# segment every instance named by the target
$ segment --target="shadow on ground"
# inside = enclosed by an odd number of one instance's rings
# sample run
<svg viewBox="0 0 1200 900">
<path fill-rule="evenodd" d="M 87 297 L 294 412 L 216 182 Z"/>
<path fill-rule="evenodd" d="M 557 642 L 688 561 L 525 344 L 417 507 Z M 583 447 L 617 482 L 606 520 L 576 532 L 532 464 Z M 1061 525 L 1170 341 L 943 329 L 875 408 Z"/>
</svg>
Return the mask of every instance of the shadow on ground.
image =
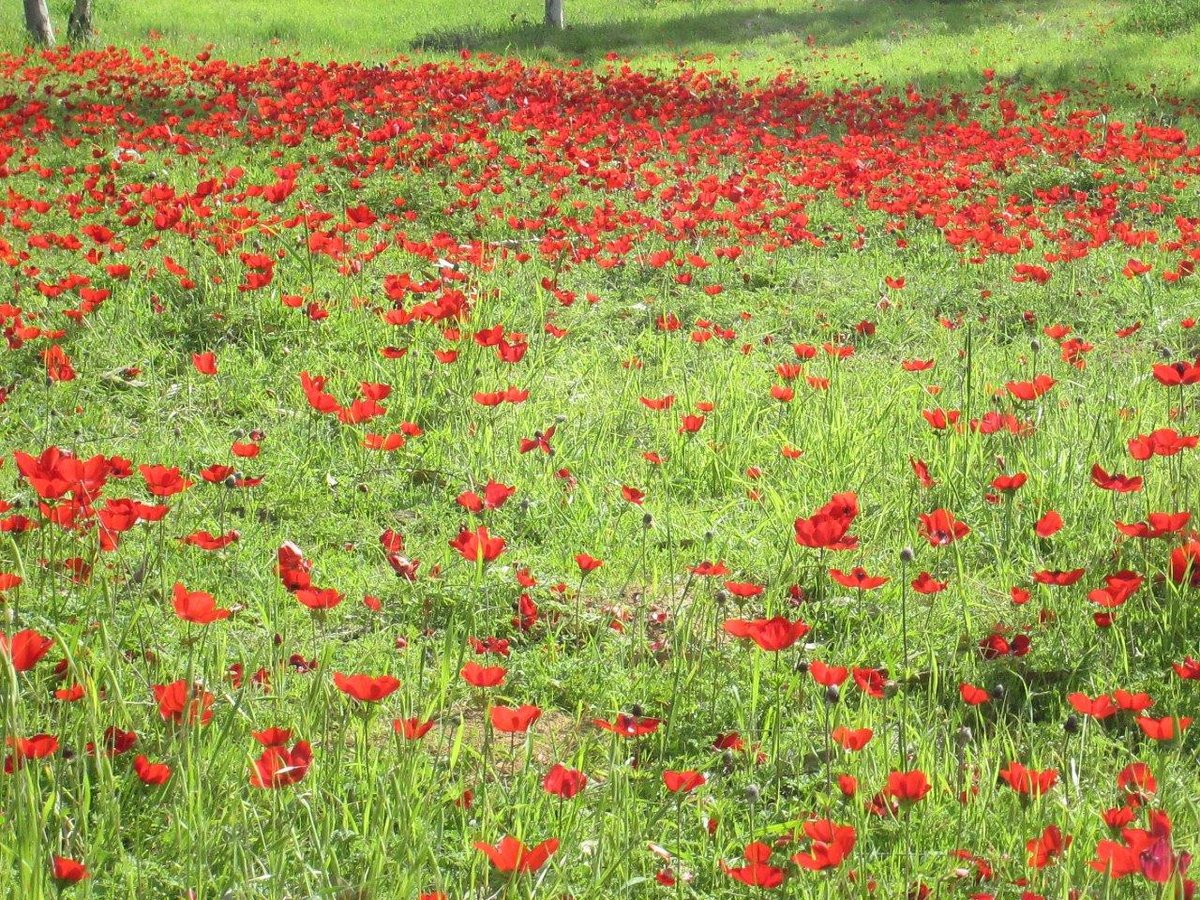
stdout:
<svg viewBox="0 0 1200 900">
<path fill-rule="evenodd" d="M 761 6 L 673 14 L 666 12 L 617 20 L 569 24 L 564 30 L 548 29 L 531 16 L 538 10 L 533 3 L 527 13 L 514 14 L 509 25 L 498 29 L 473 26 L 432 30 L 411 41 L 413 50 L 443 52 L 466 50 L 517 55 L 529 51 L 549 51 L 591 62 L 612 51 L 619 54 L 671 52 L 697 45 L 733 49 L 764 38 L 814 42 L 823 47 L 845 46 L 859 40 L 901 39 L 913 34 L 964 34 L 996 23 L 1052 13 L 1056 3 L 1039 4 L 1035 12 L 1021 2 L 980 3 L 975 0 L 917 0 L 913 2 L 873 2 L 787 12 Z"/>
</svg>

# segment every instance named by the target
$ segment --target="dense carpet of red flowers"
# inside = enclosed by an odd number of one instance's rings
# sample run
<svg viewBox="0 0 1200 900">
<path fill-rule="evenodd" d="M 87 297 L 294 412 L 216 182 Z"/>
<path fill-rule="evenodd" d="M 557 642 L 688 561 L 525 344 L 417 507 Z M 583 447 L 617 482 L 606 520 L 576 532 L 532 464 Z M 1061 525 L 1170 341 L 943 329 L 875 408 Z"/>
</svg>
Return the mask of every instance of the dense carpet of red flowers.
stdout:
<svg viewBox="0 0 1200 900">
<path fill-rule="evenodd" d="M 687 68 L 652 76 L 613 60 L 594 72 L 489 59 L 419 65 L 232 64 L 150 51 L 0 56 L 0 594 L 7 820 L 45 809 L 49 824 L 1 832 L 40 852 L 46 877 L 60 886 L 106 879 L 116 865 L 73 821 L 112 813 L 115 771 L 147 791 L 202 784 L 197 758 L 236 755 L 238 782 L 204 784 L 207 791 L 305 791 L 324 767 L 367 767 L 373 744 L 418 745 L 450 708 L 431 709 L 377 654 L 360 668 L 338 623 L 388 619 L 397 656 L 429 652 L 478 717 L 480 768 L 444 815 L 457 815 L 444 851 L 461 873 L 486 860 L 499 880 L 551 869 L 584 896 L 591 835 L 563 806 L 635 784 L 684 833 L 684 809 L 705 811 L 693 838 L 708 856 L 650 845 L 661 891 L 786 890 L 796 880 L 841 892 L 827 896 L 1188 897 L 1196 779 L 1186 773 L 1199 674 L 1187 606 L 1199 585 L 1193 387 L 1200 367 L 1186 310 L 1200 256 L 1200 146 L 1177 126 L 1117 122 L 1102 103 L 996 80 L 985 72 L 973 94 L 813 90 L 792 74 L 749 82 Z M 884 478 L 830 486 L 820 496 L 777 484 L 758 464 L 736 470 L 738 502 L 777 510 L 787 526 L 760 538 L 762 519 L 746 513 L 744 533 L 774 547 L 771 567 L 668 541 L 673 569 L 634 602 L 625 589 L 645 575 L 648 537 L 731 467 L 694 468 L 684 489 L 666 473 L 688 447 L 734 444 L 770 432 L 781 464 L 800 460 L 820 431 L 869 434 L 899 465 Z M 637 391 L 613 401 L 667 426 L 619 448 L 647 473 L 640 486 L 586 467 L 587 444 L 627 438 L 537 408 L 594 308 L 644 303 L 604 322 L 627 371 L 683 372 L 680 393 Z M 796 335 L 792 296 L 765 331 L 750 291 L 775 268 L 890 252 L 894 265 L 846 325 Z M 410 518 L 371 513 L 372 533 L 348 539 L 313 492 L 345 490 L 240 409 L 266 393 L 297 443 L 341 447 L 364 495 L 400 471 L 433 487 Z M 662 702 L 586 714 L 523 681 L 531 660 L 560 653 L 610 654 L 606 641 L 629 640 L 631 666 L 656 666 Z M 537 771 L 532 790 L 556 799 L 522 838 L 488 784 L 517 784 L 517 741 L 558 717 L 608 748 L 606 773 L 566 754 Z M 852 420 L 843 386 L 860 353 L 920 384 L 919 437 Z M 1105 390 L 1136 381 L 1162 415 L 1123 413 L 1124 396 L 1093 397 L 1122 420 L 1070 439 L 1045 436 L 1055 413 L 1099 390 L 1081 386 L 1094 350 L 1114 375 Z M 980 626 L 973 599 L 949 606 L 960 657 L 989 683 L 975 685 L 949 659 L 914 661 L 921 623 L 943 591 L 1000 595 L 1013 617 Z M 771 384 L 741 407 L 685 392 L 720 364 L 678 361 L 686 344 L 760 356 Z M 697 722 L 697 709 L 719 707 L 706 674 L 693 708 L 679 698 L 691 668 L 727 666 L 771 691 L 734 730 L 729 719 Z M 122 403 L 142 404 L 122 424 L 142 417 L 216 447 L 203 422 L 221 422 L 221 458 L 181 450 L 129 459 L 117 424 Z M 1104 502 L 1105 540 L 1071 555 L 1051 550 L 1073 532 L 1056 482 Z M 1035 548 L 1019 583 L 972 583 L 962 546 Z M 551 495 L 598 510 L 590 542 L 518 519 Z M 1056 296 L 1078 308 L 1080 271 L 1115 294 L 1105 313 L 1129 318 L 1072 326 L 1044 320 Z M 922 328 L 877 323 L 905 304 L 920 276 L 973 284 L 973 296 L 936 296 Z M 1075 632 L 1053 631 L 1058 616 L 1112 637 L 1103 691 L 1070 678 L 1083 667 Z M 749 782 L 739 796 L 749 812 L 735 827 L 705 809 L 718 781 L 736 768 Z M 240 499 L 287 485 L 289 519 L 246 515 Z M 1036 296 L 1040 314 L 1012 308 L 994 334 L 993 294 Z M 463 897 L 464 878 L 412 863 L 429 889 Z M 1047 703 L 1071 709 L 1052 742 L 1025 734 L 1045 725 Z M 131 400 L 155 367 L 172 372 L 161 397 Z M 855 634 L 887 618 L 890 638 L 860 654 Z M 373 552 L 354 566 L 323 562 L 333 543 Z M 1049 686 L 1026 674 L 1031 652 L 1063 669 Z M 643 524 L 627 551 L 606 541 L 627 515 Z M 925 357 L 928 335 L 988 334 Z M 104 804 L 64 773 L 95 767 Z M 113 367 L 103 335 L 147 362 Z M 369 587 L 383 575 L 404 587 L 407 606 Z M 1104 751 L 1045 751 L 1101 733 Z M 998 859 L 988 827 L 1021 831 Z M 887 613 L 845 625 L 838 603 Z M 970 811 L 983 790 L 1011 822 Z M 787 432 L 778 411 L 804 406 L 806 427 Z M 1088 841 L 1077 840 L 1068 806 L 1089 814 Z M 643 851 L 649 840 L 676 847 L 658 829 L 632 836 Z M 955 847 L 918 845 L 931 833 L 954 834 Z M 932 805 L 945 818 L 922 832 L 918 821 Z M 1015 712 L 1006 695 L 1018 682 L 1028 698 Z M 918 746 L 940 728 L 956 745 Z M 971 756 L 971 741 L 991 739 L 989 757 Z M 1137 689 L 1170 684 L 1169 701 Z"/>
</svg>

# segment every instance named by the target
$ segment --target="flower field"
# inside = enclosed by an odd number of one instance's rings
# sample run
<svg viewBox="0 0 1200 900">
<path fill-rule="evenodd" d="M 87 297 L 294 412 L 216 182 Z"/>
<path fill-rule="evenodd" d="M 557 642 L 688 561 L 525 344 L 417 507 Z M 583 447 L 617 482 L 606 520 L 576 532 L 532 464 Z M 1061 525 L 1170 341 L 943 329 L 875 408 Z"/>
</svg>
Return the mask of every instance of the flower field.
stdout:
<svg viewBox="0 0 1200 900">
<path fill-rule="evenodd" d="M 1115 111 L 1103 85 L 1048 91 L 982 68 L 971 90 L 812 87 L 796 72 L 745 78 L 686 63 L 651 72 L 617 56 L 561 69 L 483 55 L 416 63 L 232 62 L 112 49 L 0 55 L 0 724 L 0 894 L 16 897 L 448 897 L 1186 898 L 1199 825 L 1196 714 L 1200 697 L 1200 529 L 1196 528 L 1200 423 L 1200 153 L 1194 100 L 1160 95 L 1141 116 Z"/>
</svg>

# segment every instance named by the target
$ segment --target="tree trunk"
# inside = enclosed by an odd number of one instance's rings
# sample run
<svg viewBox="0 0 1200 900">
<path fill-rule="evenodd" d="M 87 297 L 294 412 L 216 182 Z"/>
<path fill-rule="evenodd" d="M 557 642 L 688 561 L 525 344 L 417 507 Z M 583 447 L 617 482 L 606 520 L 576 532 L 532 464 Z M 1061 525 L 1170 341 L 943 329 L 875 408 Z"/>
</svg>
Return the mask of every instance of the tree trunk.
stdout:
<svg viewBox="0 0 1200 900">
<path fill-rule="evenodd" d="M 46 0 L 24 0 L 24 9 L 27 29 L 33 41 L 37 44 L 42 46 L 51 47 L 55 45 L 55 38 Z"/>
<path fill-rule="evenodd" d="M 71 44 L 76 46 L 87 43 L 92 35 L 92 0 L 75 0 L 68 22 L 68 40 Z"/>
<path fill-rule="evenodd" d="M 564 0 L 545 0 L 545 26 L 564 29 Z"/>
</svg>

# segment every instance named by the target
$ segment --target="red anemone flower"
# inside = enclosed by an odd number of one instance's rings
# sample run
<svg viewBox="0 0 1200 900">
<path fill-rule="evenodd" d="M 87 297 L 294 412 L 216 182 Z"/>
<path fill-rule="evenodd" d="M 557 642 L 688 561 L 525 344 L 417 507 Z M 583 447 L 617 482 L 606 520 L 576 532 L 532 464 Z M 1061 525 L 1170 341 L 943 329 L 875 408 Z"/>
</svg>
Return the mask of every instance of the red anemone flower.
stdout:
<svg viewBox="0 0 1200 900">
<path fill-rule="evenodd" d="M 763 650 L 776 652 L 789 648 L 809 632 L 810 626 L 800 620 L 791 621 L 783 617 L 778 616 L 770 619 L 747 620 L 735 619 L 726 620 L 723 627 L 726 632 L 736 637 L 752 639 Z"/>
<path fill-rule="evenodd" d="M 481 666 L 473 661 L 468 661 L 460 672 L 461 677 L 469 684 L 477 688 L 487 688 L 499 686 L 503 683 L 507 670 L 500 666 Z"/>
<path fill-rule="evenodd" d="M 746 865 L 733 868 L 722 861 L 720 864 L 721 870 L 731 877 L 746 885 L 770 890 L 778 887 L 784 882 L 786 873 L 783 869 L 770 865 L 771 848 L 764 843 L 755 842 L 746 846 L 744 853 Z"/>
<path fill-rule="evenodd" d="M 416 718 L 394 719 L 392 724 L 394 733 L 400 735 L 407 741 L 419 740 L 434 726 L 434 720 L 423 721 Z"/>
<path fill-rule="evenodd" d="M 855 828 L 850 825 L 839 825 L 827 819 L 811 819 L 804 823 L 803 830 L 811 842 L 809 851 L 795 854 L 791 859 L 802 868 L 811 871 L 821 871 L 838 867 L 848 857 L 855 845 L 857 836 Z"/>
<path fill-rule="evenodd" d="M 889 580 L 886 576 L 870 576 L 862 566 L 856 566 L 848 573 L 832 567 L 829 572 L 830 578 L 840 585 L 849 589 L 865 591 L 874 589 L 883 585 Z"/>
<path fill-rule="evenodd" d="M 623 737 L 632 738 L 654 733 L 662 722 L 658 719 L 647 717 L 629 715 L 622 713 L 617 716 L 614 722 L 610 722 L 600 719 L 592 719 L 593 723 L 596 727 L 606 730 Z"/>
<path fill-rule="evenodd" d="M 691 770 L 681 771 L 665 770 L 662 775 L 663 782 L 669 792 L 674 793 L 688 793 L 708 782 L 706 777 L 702 772 Z"/>
<path fill-rule="evenodd" d="M 83 863 L 62 856 L 54 855 L 52 859 L 51 873 L 54 880 L 62 885 L 76 884 L 90 877 L 90 873 Z"/>
<path fill-rule="evenodd" d="M 473 531 L 463 529 L 449 545 L 468 561 L 473 563 L 494 561 L 504 550 L 506 543 L 503 538 L 490 536 L 486 526 L 480 526 Z"/>
<path fill-rule="evenodd" d="M 970 528 L 964 523 L 956 519 L 953 513 L 943 508 L 938 508 L 931 512 L 919 516 L 918 533 L 927 540 L 931 546 L 946 546 L 964 537 L 970 533 Z"/>
<path fill-rule="evenodd" d="M 538 871 L 558 848 L 560 842 L 556 839 L 548 839 L 531 848 L 527 848 L 516 838 L 507 835 L 495 846 L 480 842 L 474 844 L 475 848 L 485 854 L 497 870 L 503 873 L 526 873 Z"/>
<path fill-rule="evenodd" d="M 0 631 L 0 655 L 7 656 L 16 672 L 29 671 L 44 657 L 54 643 L 53 639 L 42 635 L 31 628 L 15 633 L 11 637 Z"/>
<path fill-rule="evenodd" d="M 231 610 L 218 607 L 212 595 L 202 591 L 189 591 L 181 582 L 175 582 L 173 589 L 173 602 L 176 615 L 182 620 L 190 623 L 204 625 L 230 617 Z"/>
<path fill-rule="evenodd" d="M 307 774 L 312 761 L 312 751 L 308 742 L 298 741 L 290 751 L 280 745 L 273 745 L 266 747 L 251 769 L 250 785 L 260 788 L 275 788 L 293 785 L 303 780 Z"/>
<path fill-rule="evenodd" d="M 547 773 L 542 782 L 544 790 L 563 799 L 571 799 L 584 789 L 587 783 L 587 777 L 583 772 L 568 768 L 560 764 L 555 764 Z"/>
<path fill-rule="evenodd" d="M 833 741 L 849 751 L 856 752 L 864 748 L 874 735 L 871 728 L 850 729 L 840 726 L 833 729 L 831 736 Z"/>
<path fill-rule="evenodd" d="M 381 701 L 397 690 L 401 684 L 399 680 L 389 675 L 371 676 L 360 674 L 347 676 L 340 672 L 334 672 L 333 679 L 335 686 L 342 692 L 356 701 L 364 703 L 373 703 Z"/>
<path fill-rule="evenodd" d="M 1000 771 L 999 776 L 1005 782 L 1016 792 L 1022 795 L 1039 796 L 1049 791 L 1058 782 L 1058 771 L 1054 769 L 1038 770 L 1028 768 L 1018 762 L 1013 761 L 1004 769 Z"/>
<path fill-rule="evenodd" d="M 886 793 L 901 803 L 907 805 L 914 804 L 924 798 L 931 788 L 925 773 L 918 769 L 905 772 L 899 771 L 893 771 L 888 774 Z"/>
<path fill-rule="evenodd" d="M 525 733 L 530 727 L 541 715 L 541 709 L 532 705 L 524 705 L 514 708 L 498 705 L 492 707 L 490 711 L 490 719 L 493 726 L 497 731 L 505 733 Z"/>
</svg>

